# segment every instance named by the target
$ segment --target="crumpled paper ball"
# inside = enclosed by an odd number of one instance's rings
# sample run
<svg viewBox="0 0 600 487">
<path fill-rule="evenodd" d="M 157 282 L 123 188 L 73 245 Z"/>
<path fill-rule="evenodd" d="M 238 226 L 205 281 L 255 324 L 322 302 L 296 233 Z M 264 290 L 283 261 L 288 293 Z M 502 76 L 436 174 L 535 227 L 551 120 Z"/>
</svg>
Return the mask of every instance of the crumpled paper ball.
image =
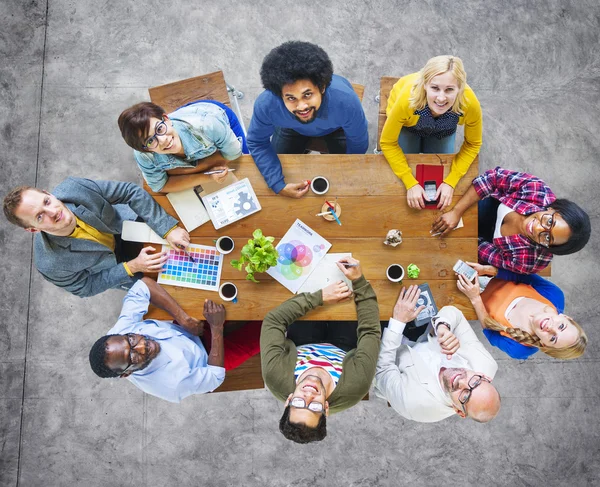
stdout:
<svg viewBox="0 0 600 487">
<path fill-rule="evenodd" d="M 388 245 L 394 247 L 402 243 L 402 232 L 399 230 L 395 229 L 391 229 L 387 234 L 383 244 Z"/>
<path fill-rule="evenodd" d="M 408 265 L 407 270 L 407 274 L 410 279 L 415 279 L 419 277 L 420 271 L 419 267 L 415 264 L 410 264 Z"/>
</svg>

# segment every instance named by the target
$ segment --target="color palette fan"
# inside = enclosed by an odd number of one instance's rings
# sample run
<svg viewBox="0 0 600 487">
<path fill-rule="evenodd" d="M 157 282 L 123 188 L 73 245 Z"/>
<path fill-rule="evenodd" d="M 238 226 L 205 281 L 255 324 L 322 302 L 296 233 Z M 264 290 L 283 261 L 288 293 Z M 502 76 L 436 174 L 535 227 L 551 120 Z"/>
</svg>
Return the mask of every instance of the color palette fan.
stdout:
<svg viewBox="0 0 600 487">
<path fill-rule="evenodd" d="M 223 258 L 216 248 L 202 245 L 191 244 L 186 248 L 187 252 L 195 261 L 194 263 L 187 254 L 180 250 L 175 250 L 168 246 L 163 246 L 163 250 L 168 251 L 168 260 L 164 266 L 164 270 L 159 273 L 157 282 L 163 284 L 215 291 L 219 289 Z"/>
</svg>

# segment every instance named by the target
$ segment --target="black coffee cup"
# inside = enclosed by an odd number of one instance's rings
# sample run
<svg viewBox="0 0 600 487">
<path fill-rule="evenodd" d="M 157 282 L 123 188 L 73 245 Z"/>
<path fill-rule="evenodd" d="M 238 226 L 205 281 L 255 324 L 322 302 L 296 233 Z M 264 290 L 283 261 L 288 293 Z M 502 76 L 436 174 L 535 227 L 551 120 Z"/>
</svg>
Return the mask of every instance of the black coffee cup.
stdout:
<svg viewBox="0 0 600 487">
<path fill-rule="evenodd" d="M 319 195 L 327 193 L 329 189 L 329 182 L 326 178 L 321 176 L 313 177 L 311 184 L 311 188 L 314 193 Z"/>
<path fill-rule="evenodd" d="M 405 271 L 403 267 L 399 264 L 392 264 L 387 268 L 386 273 L 387 278 L 392 282 L 399 282 L 403 279 Z"/>
<path fill-rule="evenodd" d="M 216 246 L 218 251 L 223 254 L 227 254 L 231 252 L 232 251 L 234 247 L 234 243 L 233 239 L 227 236 L 223 236 L 218 239 L 217 238 Z"/>
<path fill-rule="evenodd" d="M 225 301 L 235 301 L 238 292 L 237 288 L 234 283 L 229 282 L 225 282 L 220 286 L 219 290 L 219 294 L 221 298 Z"/>
</svg>

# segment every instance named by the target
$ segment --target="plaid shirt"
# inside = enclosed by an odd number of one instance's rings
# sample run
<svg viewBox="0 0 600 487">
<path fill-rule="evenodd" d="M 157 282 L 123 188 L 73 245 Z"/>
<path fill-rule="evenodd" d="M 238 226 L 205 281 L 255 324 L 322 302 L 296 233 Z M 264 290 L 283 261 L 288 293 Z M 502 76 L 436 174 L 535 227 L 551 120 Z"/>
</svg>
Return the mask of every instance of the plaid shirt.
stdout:
<svg viewBox="0 0 600 487">
<path fill-rule="evenodd" d="M 554 193 L 541 179 L 526 173 L 507 170 L 499 167 L 485 172 L 473 180 L 473 186 L 480 198 L 493 197 L 521 215 L 527 215 L 547 209 L 556 199 Z M 494 238 L 492 243 L 479 239 L 478 256 L 480 263 L 489 264 L 521 274 L 532 274 L 537 273 L 549 265 L 554 255 L 544 247 L 532 241 L 524 235 L 517 234 L 504 237 Z"/>
</svg>

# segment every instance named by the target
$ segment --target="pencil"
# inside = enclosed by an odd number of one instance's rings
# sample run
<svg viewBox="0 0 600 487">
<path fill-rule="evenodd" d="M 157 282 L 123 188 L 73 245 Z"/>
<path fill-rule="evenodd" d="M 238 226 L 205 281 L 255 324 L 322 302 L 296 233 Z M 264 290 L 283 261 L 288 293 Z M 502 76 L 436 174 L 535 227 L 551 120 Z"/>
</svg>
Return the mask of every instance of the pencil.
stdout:
<svg viewBox="0 0 600 487">
<path fill-rule="evenodd" d="M 341 226 L 342 224 L 338 217 L 337 216 L 335 212 L 335 211 L 330 208 L 329 207 L 329 211 L 335 219 L 337 223 Z"/>
<path fill-rule="evenodd" d="M 195 257 L 194 259 L 185 248 L 179 245 L 176 246 L 194 263 L 196 263 Z"/>
<path fill-rule="evenodd" d="M 221 170 L 218 170 L 205 172 L 202 174 L 208 175 L 217 174 L 221 174 L 219 173 L 225 172 L 225 169 Z M 231 172 L 235 171 L 235 169 L 229 169 L 229 172 Z"/>
</svg>

